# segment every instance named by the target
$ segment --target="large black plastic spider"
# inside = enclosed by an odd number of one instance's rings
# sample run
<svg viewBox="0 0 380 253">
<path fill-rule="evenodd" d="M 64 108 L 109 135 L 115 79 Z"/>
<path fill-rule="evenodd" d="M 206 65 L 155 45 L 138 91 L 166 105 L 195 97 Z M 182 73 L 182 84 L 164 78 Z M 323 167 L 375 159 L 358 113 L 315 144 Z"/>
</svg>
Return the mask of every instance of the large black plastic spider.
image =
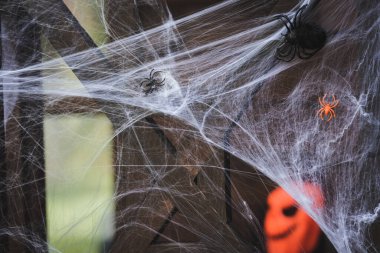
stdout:
<svg viewBox="0 0 380 253">
<path fill-rule="evenodd" d="M 285 15 L 279 15 L 275 17 L 283 22 L 287 30 L 287 34 L 282 34 L 284 38 L 279 46 L 276 51 L 276 57 L 281 60 L 289 62 L 294 59 L 296 53 L 300 59 L 308 59 L 311 57 L 325 45 L 327 37 L 326 32 L 319 26 L 313 23 L 309 22 L 303 21 L 302 13 L 307 5 L 304 5 L 297 11 L 292 22 L 289 17 Z"/>
<path fill-rule="evenodd" d="M 144 78 L 144 80 L 140 83 L 140 87 L 142 87 L 143 91 L 145 94 L 146 95 L 150 94 L 156 91 L 165 84 L 165 77 L 163 80 L 159 80 L 159 77 L 162 72 L 163 71 L 154 71 L 154 69 L 152 69 L 150 73 L 149 78 Z"/>
</svg>

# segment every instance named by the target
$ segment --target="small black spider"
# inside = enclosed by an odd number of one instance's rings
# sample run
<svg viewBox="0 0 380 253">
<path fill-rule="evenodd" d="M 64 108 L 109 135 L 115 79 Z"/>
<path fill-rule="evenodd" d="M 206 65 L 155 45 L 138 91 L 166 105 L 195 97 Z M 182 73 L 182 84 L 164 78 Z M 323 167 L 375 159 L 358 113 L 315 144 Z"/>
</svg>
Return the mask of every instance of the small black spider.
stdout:
<svg viewBox="0 0 380 253">
<path fill-rule="evenodd" d="M 152 69 L 150 73 L 149 78 L 144 78 L 144 80 L 140 83 L 140 87 L 142 87 L 144 93 L 147 95 L 151 93 L 156 91 L 165 84 L 165 77 L 163 80 L 159 80 L 159 75 L 163 72 L 161 71 L 154 71 L 154 69 Z"/>
<path fill-rule="evenodd" d="M 280 15 L 276 16 L 276 19 L 280 19 L 284 24 L 287 30 L 287 34 L 282 34 L 284 38 L 279 46 L 276 51 L 276 57 L 281 60 L 289 62 L 294 59 L 296 53 L 300 59 L 308 59 L 311 57 L 324 46 L 326 42 L 327 36 L 324 30 L 319 26 L 313 23 L 303 21 L 302 13 L 307 5 L 304 5 L 297 11 L 292 22 L 289 17 L 285 15 Z"/>
</svg>

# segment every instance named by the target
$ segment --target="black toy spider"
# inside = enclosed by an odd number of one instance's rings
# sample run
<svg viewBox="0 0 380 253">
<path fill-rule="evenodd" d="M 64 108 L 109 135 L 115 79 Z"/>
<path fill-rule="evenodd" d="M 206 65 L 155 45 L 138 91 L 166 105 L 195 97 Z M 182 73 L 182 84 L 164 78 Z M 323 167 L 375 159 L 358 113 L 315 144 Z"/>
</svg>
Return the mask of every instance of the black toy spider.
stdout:
<svg viewBox="0 0 380 253">
<path fill-rule="evenodd" d="M 147 95 L 151 93 L 156 91 L 165 84 L 165 77 L 163 80 L 159 80 L 159 75 L 163 72 L 161 71 L 154 71 L 154 69 L 152 69 L 150 73 L 149 78 L 144 78 L 144 80 L 140 83 L 140 87 L 142 87 L 144 93 Z"/>
<path fill-rule="evenodd" d="M 303 21 L 302 13 L 307 5 L 304 5 L 297 11 L 292 22 L 287 15 L 280 15 L 276 16 L 276 19 L 280 19 L 284 24 L 287 30 L 287 34 L 282 34 L 284 38 L 281 43 L 276 52 L 276 57 L 281 60 L 289 62 L 294 59 L 296 53 L 300 59 L 308 59 L 311 57 L 324 46 L 327 38 L 325 31 L 320 27 L 314 23 L 308 22 Z"/>
</svg>

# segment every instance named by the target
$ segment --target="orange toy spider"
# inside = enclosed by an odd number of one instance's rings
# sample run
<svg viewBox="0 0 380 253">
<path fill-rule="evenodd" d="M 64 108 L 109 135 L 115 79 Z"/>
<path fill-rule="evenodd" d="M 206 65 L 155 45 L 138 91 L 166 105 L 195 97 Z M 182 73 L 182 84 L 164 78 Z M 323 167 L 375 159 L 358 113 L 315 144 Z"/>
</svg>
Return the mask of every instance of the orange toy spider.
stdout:
<svg viewBox="0 0 380 253">
<path fill-rule="evenodd" d="M 322 99 L 319 96 L 319 102 L 322 107 L 322 108 L 318 110 L 317 115 L 318 113 L 320 117 L 323 121 L 325 116 L 329 116 L 329 119 L 328 117 L 327 122 L 331 120 L 332 118 L 336 116 L 334 111 L 333 108 L 334 108 L 339 104 L 339 100 L 336 100 L 334 95 L 333 97 L 332 95 L 333 99 L 332 103 L 329 103 L 325 101 L 325 98 L 327 94 L 326 93 Z"/>
</svg>

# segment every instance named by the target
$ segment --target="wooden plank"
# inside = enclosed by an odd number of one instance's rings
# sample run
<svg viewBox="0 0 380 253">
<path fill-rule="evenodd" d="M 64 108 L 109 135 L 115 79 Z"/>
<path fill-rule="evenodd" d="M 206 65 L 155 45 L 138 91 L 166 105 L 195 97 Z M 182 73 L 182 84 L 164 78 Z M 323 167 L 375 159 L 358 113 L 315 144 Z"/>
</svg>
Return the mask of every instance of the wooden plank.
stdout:
<svg viewBox="0 0 380 253">
<path fill-rule="evenodd" d="M 226 220 L 226 206 L 225 199 L 222 193 L 224 193 L 225 178 L 224 177 L 223 166 L 221 162 L 222 158 L 222 151 L 217 149 L 201 140 L 197 130 L 193 129 L 189 126 L 172 118 L 163 116 L 159 117 L 157 114 L 154 118 L 163 131 L 165 135 L 173 144 L 176 148 L 178 155 L 178 164 L 186 168 L 194 181 L 197 177 L 197 186 L 205 195 L 209 205 L 213 207 L 217 212 L 221 220 L 225 222 Z M 175 128 L 175 132 L 171 130 Z"/>
<path fill-rule="evenodd" d="M 45 190 L 45 178 L 43 136 L 43 110 L 44 104 L 43 97 L 27 97 L 29 95 L 15 94 L 18 98 L 13 110 L 9 109 L 11 104 L 7 104 L 10 115 L 5 122 L 5 157 L 4 186 L 6 194 L 6 215 L 6 223 L 5 228 L 9 230 L 6 252 L 46 252 L 46 231 Z M 2 67 L 6 69 L 19 68 L 39 63 L 41 59 L 40 48 L 40 30 L 24 11 L 14 6 L 9 11 L 13 14 L 8 15 L 3 12 L 1 17 L 4 36 L 3 46 L 7 46 L 7 50 L 3 50 L 2 60 Z M 25 79 L 30 75 L 36 76 L 40 73 L 24 73 Z M 41 88 L 41 83 L 32 83 L 33 88 Z M 3 103 L 9 101 L 9 97 L 4 97 Z"/>
<path fill-rule="evenodd" d="M 4 228 L 7 227 L 6 221 L 7 213 L 7 192 L 6 190 L 7 186 L 6 181 L 7 169 L 5 163 L 6 154 L 5 153 L 5 129 L 4 120 L 0 126 L 0 204 L 0 228 Z M 0 102 L 1 100 L 0 107 L 0 119 L 4 119 L 4 99 L 3 86 L 3 80 L 0 83 Z M 8 249 L 8 236 L 4 233 L 0 233 L 0 248 L 4 249 Z M 1 14 L 0 16 L 0 30 L 1 38 L 3 38 L 2 27 Z M 3 42 L 0 38 L 0 52 L 2 52 L 3 48 L 2 46 Z M 0 56 L 0 67 L 2 70 L 2 64 L 3 60 Z"/>
<path fill-rule="evenodd" d="M 6 157 L 5 155 L 6 172 L 5 183 L 7 199 L 6 203 L 7 211 L 5 218 L 6 222 L 5 228 L 10 228 L 6 251 L 12 253 L 23 252 L 24 248 L 22 241 L 24 240 L 22 231 L 25 224 L 25 212 L 26 212 L 23 200 L 24 193 L 22 187 L 22 169 L 20 159 L 21 141 L 21 130 L 17 119 L 17 115 L 20 115 L 20 110 L 17 106 L 8 120 L 6 126 L 5 147 Z M 18 210 L 15 212 L 12 210 Z"/>
<path fill-rule="evenodd" d="M 155 133 L 155 129 L 148 127 L 146 123 L 142 122 L 129 128 L 116 136 L 116 143 L 117 155 L 115 164 L 116 170 L 116 193 L 118 197 L 116 204 L 116 225 L 117 229 L 114 242 L 110 252 L 144 252 L 156 234 L 156 232 L 165 221 L 173 208 L 172 202 L 163 189 L 158 186 L 161 176 L 165 175 L 168 165 L 174 164 L 175 158 L 171 153 L 166 150 L 161 138 Z"/>
<path fill-rule="evenodd" d="M 241 252 L 250 252 L 250 250 L 245 248 L 239 239 L 229 227 L 218 212 L 211 206 L 205 194 L 198 189 L 185 167 L 177 167 L 168 173 L 161 183 L 161 187 L 175 186 L 175 191 L 170 196 L 172 201 L 179 211 L 185 215 L 187 219 L 191 221 L 191 225 L 188 229 L 200 235 L 201 240 L 206 244 L 210 252 L 224 252 L 222 251 L 232 252 L 237 249 Z"/>
<path fill-rule="evenodd" d="M 128 0 L 114 0 L 112 1 L 108 1 L 105 7 L 105 14 L 108 26 L 110 27 L 110 35 L 112 40 L 115 40 L 127 37 L 134 34 L 139 32 L 140 24 L 140 19 L 138 14 L 138 10 L 136 7 L 136 2 Z"/>
<path fill-rule="evenodd" d="M 224 176 L 222 167 L 220 163 L 221 152 L 216 150 L 205 142 L 201 140 L 197 130 L 193 129 L 189 126 L 170 117 L 162 115 L 154 115 L 153 117 L 164 133 L 167 138 L 175 147 L 177 151 L 177 169 L 181 172 L 178 174 L 174 173 L 162 183 L 169 185 L 166 181 L 173 179 L 174 181 L 186 178 L 186 182 L 191 183 L 193 190 L 203 195 L 206 200 L 198 199 L 202 203 L 203 208 L 197 211 L 207 213 L 211 208 L 218 221 L 213 225 L 216 230 L 223 230 L 223 225 L 226 221 L 225 212 L 224 185 Z M 188 213 L 180 211 L 186 219 L 181 223 L 188 227 L 183 230 L 174 226 L 168 226 L 171 230 L 183 231 L 193 227 L 193 231 L 189 231 L 189 237 L 193 238 L 192 234 L 196 234 L 200 231 L 194 229 L 194 227 L 185 220 L 189 221 Z M 202 215 L 194 216 L 190 220 L 203 220 Z M 163 230 L 162 237 L 176 232 Z M 181 192 L 184 196 L 188 196 L 188 192 Z M 178 235 L 177 238 L 183 238 L 183 236 Z M 182 196 L 177 196 L 178 198 L 182 198 Z M 175 177 L 179 177 L 177 180 Z"/>
<path fill-rule="evenodd" d="M 17 104 L 6 124 L 5 148 L 6 152 L 5 163 L 6 167 L 5 184 L 7 199 L 6 203 L 7 211 L 5 216 L 6 223 L 5 228 L 9 229 L 8 247 L 6 252 L 14 253 L 23 252 L 46 252 L 46 220 L 45 197 L 45 175 L 43 150 L 42 127 L 42 107 L 36 99 L 31 103 L 25 100 Z"/>
</svg>

